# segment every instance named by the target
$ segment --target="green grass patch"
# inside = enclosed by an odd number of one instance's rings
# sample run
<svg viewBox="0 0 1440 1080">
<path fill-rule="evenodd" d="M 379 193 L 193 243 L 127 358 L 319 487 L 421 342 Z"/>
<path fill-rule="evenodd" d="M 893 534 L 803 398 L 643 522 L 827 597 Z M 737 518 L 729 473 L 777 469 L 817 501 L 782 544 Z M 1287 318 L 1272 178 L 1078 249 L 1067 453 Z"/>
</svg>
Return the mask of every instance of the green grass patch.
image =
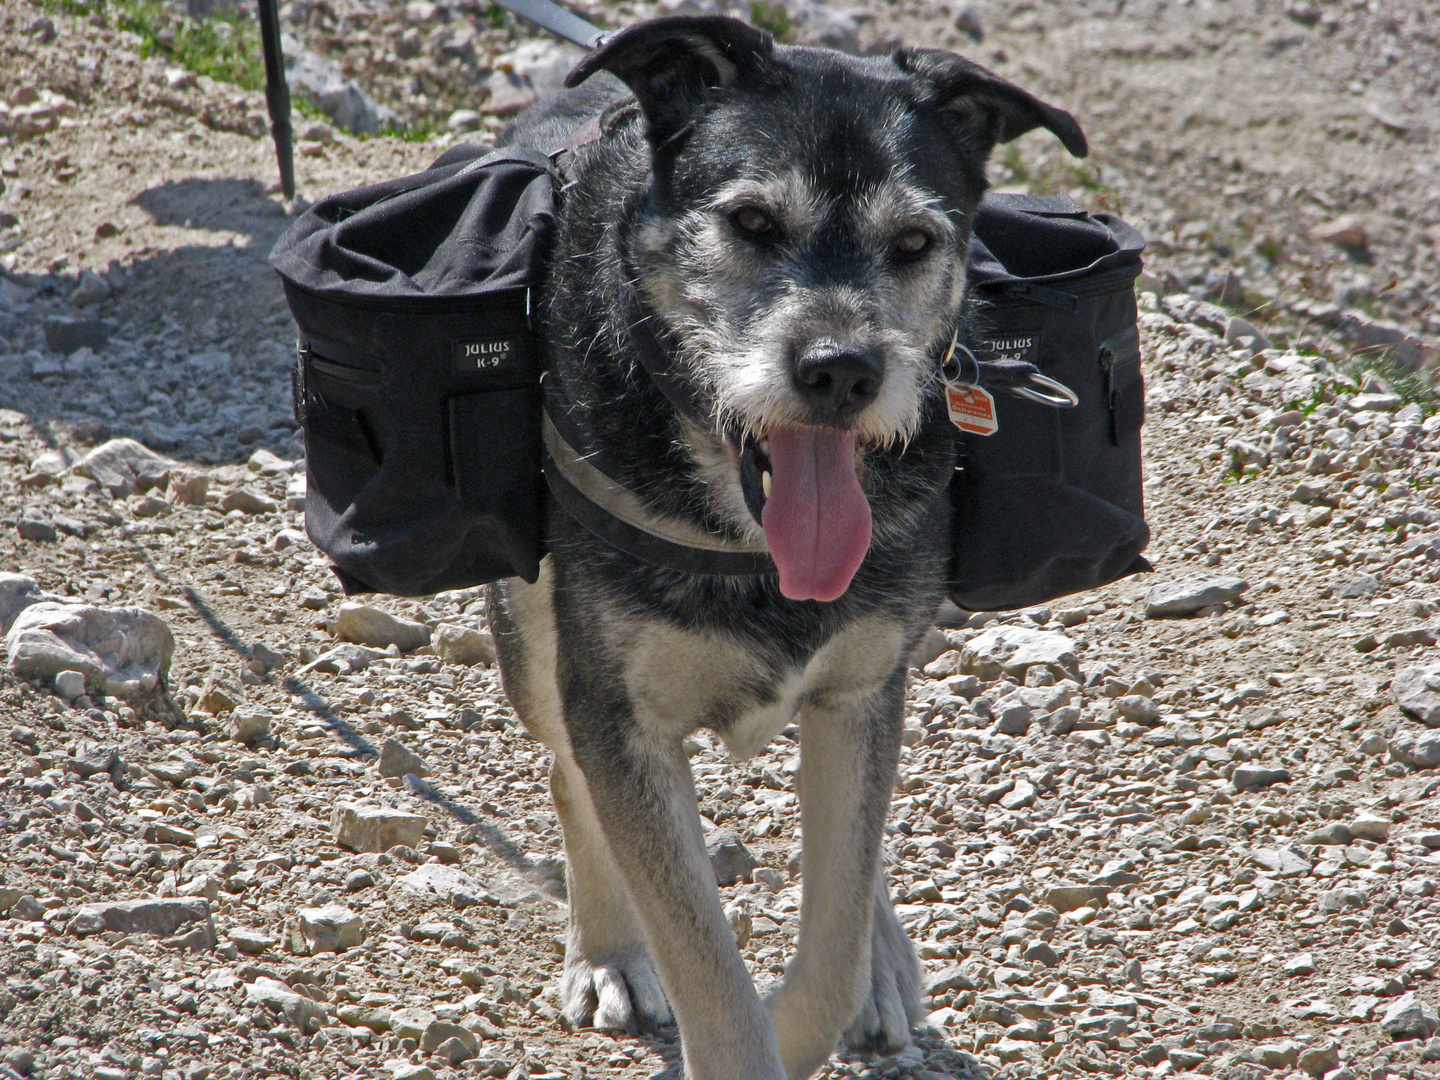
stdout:
<svg viewBox="0 0 1440 1080">
<path fill-rule="evenodd" d="M 223 12 L 201 20 L 179 15 L 157 0 L 49 0 L 48 7 L 66 14 L 83 17 L 99 14 L 115 28 L 136 34 L 141 39 L 140 52 L 146 58 L 157 58 L 178 67 L 248 90 L 263 90 L 265 79 L 258 24 Z"/>
<path fill-rule="evenodd" d="M 1360 356 L 1350 373 L 1357 381 L 1365 371 L 1372 371 L 1386 381 L 1400 398 L 1408 404 L 1417 404 L 1427 417 L 1440 411 L 1440 396 L 1433 382 L 1422 373 L 1408 371 L 1396 362 L 1392 353 L 1387 349 Z"/>
<path fill-rule="evenodd" d="M 750 7 L 751 18 L 754 25 L 769 32 L 778 40 L 783 41 L 787 39 L 793 27 L 792 19 L 783 5 L 765 0 L 752 0 Z"/>
</svg>

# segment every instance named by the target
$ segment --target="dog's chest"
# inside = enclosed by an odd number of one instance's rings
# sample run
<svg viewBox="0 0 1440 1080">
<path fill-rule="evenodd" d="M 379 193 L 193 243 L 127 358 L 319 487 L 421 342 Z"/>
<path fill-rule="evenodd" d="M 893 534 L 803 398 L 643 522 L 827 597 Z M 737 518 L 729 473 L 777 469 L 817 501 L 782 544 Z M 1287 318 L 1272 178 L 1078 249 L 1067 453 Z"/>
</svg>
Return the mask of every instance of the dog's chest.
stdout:
<svg viewBox="0 0 1440 1080">
<path fill-rule="evenodd" d="M 733 758 L 744 759 L 757 754 L 788 724 L 799 719 L 806 710 L 847 710 L 876 691 L 894 672 L 903 648 L 903 627 L 889 620 L 869 617 L 852 624 L 831 637 L 804 662 L 786 660 L 721 635 L 689 631 L 655 622 L 637 628 L 631 641 L 624 673 L 628 694 L 642 728 L 677 738 L 703 726 L 719 733 Z"/>
</svg>

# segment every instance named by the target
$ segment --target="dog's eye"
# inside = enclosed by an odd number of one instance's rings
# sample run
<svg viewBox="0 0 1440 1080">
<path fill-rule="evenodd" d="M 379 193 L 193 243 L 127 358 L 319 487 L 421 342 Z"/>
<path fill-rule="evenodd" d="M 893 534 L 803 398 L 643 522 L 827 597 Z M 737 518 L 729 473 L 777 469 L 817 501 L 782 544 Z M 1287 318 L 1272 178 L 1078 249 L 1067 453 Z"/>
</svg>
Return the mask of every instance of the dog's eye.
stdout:
<svg viewBox="0 0 1440 1080">
<path fill-rule="evenodd" d="M 897 253 L 906 256 L 913 256 L 918 255 L 927 249 L 932 242 L 929 234 L 918 228 L 904 231 L 896 238 L 894 247 Z"/>
<path fill-rule="evenodd" d="M 770 216 L 755 207 L 743 207 L 734 213 L 733 219 L 738 226 L 745 231 L 757 235 L 770 234 L 774 229 L 774 223 Z"/>
</svg>

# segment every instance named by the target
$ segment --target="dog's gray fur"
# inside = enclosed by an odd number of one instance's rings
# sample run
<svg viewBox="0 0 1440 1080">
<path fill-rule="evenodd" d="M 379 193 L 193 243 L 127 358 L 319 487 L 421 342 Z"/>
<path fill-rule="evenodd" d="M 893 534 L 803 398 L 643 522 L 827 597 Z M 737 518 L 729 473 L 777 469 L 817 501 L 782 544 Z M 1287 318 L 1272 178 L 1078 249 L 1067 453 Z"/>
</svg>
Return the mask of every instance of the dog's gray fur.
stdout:
<svg viewBox="0 0 1440 1080">
<path fill-rule="evenodd" d="M 920 49 L 866 61 L 823 50 L 773 47 L 767 35 L 729 19 L 675 17 L 629 29 L 584 61 L 571 80 L 595 79 L 522 120 L 510 137 L 547 150 L 604 106 L 604 137 L 571 153 L 543 314 L 549 402 L 606 452 L 610 469 L 655 512 L 730 537 L 761 537 L 740 485 L 737 440 L 780 424 L 826 424 L 855 431 L 874 528 L 870 551 L 845 594 L 833 603 L 786 600 L 773 577 L 686 576 L 642 563 L 598 541 L 551 502 L 547 557 L 537 583 L 494 586 L 490 602 L 506 689 L 524 724 L 553 751 L 552 790 L 565 837 L 571 919 L 560 998 L 568 1020 L 610 1028 L 678 1023 L 690 1080 L 800 1080 L 821 1065 L 842 1036 L 850 1047 L 890 1054 L 904 1047 L 921 1012 L 918 961 L 893 911 L 881 872 L 883 828 L 898 763 L 908 658 L 943 589 L 953 439 L 940 406 L 934 367 L 961 310 L 970 221 L 984 187 L 983 162 L 994 144 L 1042 124 L 1083 153 L 1074 120 L 958 57 Z M 780 988 L 762 1002 L 735 947 L 708 862 L 683 740 L 701 726 L 717 732 L 737 756 L 753 754 L 793 721 L 802 743 L 803 896 L 799 944 Z M 795 357 L 818 345 L 877 356 L 884 378 L 873 400 L 851 415 L 830 414 L 795 391 Z M 636 365 L 628 334 L 633 295 L 650 313 L 702 408 L 682 416 Z M 768 245 L 740 233 L 734 215 L 749 206 L 776 223 Z M 896 255 L 896 234 L 918 227 L 931 241 L 919 260 Z"/>
</svg>

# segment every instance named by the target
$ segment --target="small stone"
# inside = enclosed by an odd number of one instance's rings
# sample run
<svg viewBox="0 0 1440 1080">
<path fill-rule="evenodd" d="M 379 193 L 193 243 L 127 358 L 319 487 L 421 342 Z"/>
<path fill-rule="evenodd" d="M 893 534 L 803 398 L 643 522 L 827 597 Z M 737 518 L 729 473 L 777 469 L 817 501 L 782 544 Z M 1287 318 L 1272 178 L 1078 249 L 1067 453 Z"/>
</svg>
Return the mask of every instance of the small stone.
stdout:
<svg viewBox="0 0 1440 1080">
<path fill-rule="evenodd" d="M 275 513 L 280 509 L 279 505 L 267 496 L 257 493 L 251 489 L 242 487 L 225 494 L 220 500 L 219 508 L 226 513 L 236 509 L 246 515 L 253 515 Z"/>
<path fill-rule="evenodd" d="M 1031 942 L 1022 953 L 1022 958 L 1031 963 L 1039 963 L 1047 967 L 1055 967 L 1059 962 L 1059 957 L 1055 950 L 1048 943 L 1038 939 Z"/>
<path fill-rule="evenodd" d="M 158 821 L 146 824 L 141 834 L 143 839 L 151 843 L 178 846 L 193 846 L 195 842 L 195 832 L 169 822 Z"/>
<path fill-rule="evenodd" d="M 1287 769 L 1254 765 L 1242 765 L 1236 767 L 1231 775 L 1231 782 L 1236 791 L 1251 791 L 1260 790 L 1278 783 L 1288 783 L 1291 777 Z"/>
<path fill-rule="evenodd" d="M 1159 724 L 1161 717 L 1159 709 L 1149 697 L 1131 693 L 1115 699 L 1115 708 L 1120 717 L 1129 722 L 1149 726 Z"/>
<path fill-rule="evenodd" d="M 203 686 L 199 698 L 195 700 L 197 708 L 216 717 L 233 710 L 243 701 L 243 694 L 239 687 L 213 674 Z"/>
<path fill-rule="evenodd" d="M 1202 576 L 1186 578 L 1152 587 L 1146 594 L 1146 618 L 1186 617 L 1195 614 L 1208 607 L 1233 603 L 1250 586 L 1242 578 Z"/>
<path fill-rule="evenodd" d="M 1307 835 L 1302 842 L 1308 845 L 1314 845 L 1343 846 L 1347 845 L 1354 839 L 1354 835 L 1345 823 L 1333 822 Z"/>
<path fill-rule="evenodd" d="M 330 601 L 330 595 L 321 589 L 312 587 L 304 590 L 300 597 L 300 605 L 307 610 L 321 610 L 327 606 Z"/>
<path fill-rule="evenodd" d="M 158 898 L 150 897 L 130 901 L 88 904 L 80 907 L 68 925 L 68 932 L 77 936 L 106 932 L 124 934 L 137 933 L 169 938 L 187 929 L 200 928 L 212 948 L 216 939 L 208 901 L 202 898 Z"/>
<path fill-rule="evenodd" d="M 707 843 L 707 848 L 717 884 L 722 887 L 729 887 L 741 881 L 749 881 L 753 872 L 759 864 L 734 832 L 718 831 L 711 835 Z"/>
<path fill-rule="evenodd" d="M 350 674 L 365 670 L 371 663 L 388 655 L 384 650 L 353 644 L 344 644 L 328 650 L 305 668 L 325 673 Z"/>
<path fill-rule="evenodd" d="M 1285 974 L 1291 976 L 1304 976 L 1312 974 L 1317 970 L 1313 955 L 1307 952 L 1292 958 L 1283 964 L 1282 969 Z"/>
<path fill-rule="evenodd" d="M 1357 838 L 1377 843 L 1383 843 L 1388 839 L 1393 824 L 1388 818 L 1362 811 L 1349 822 L 1349 828 L 1353 836 Z"/>
<path fill-rule="evenodd" d="M 1398 998 L 1387 1007 L 1380 1023 L 1382 1031 L 1396 1041 L 1412 1039 L 1427 1039 L 1440 1028 L 1440 1021 L 1435 1010 L 1415 992 L 1411 991 Z"/>
<path fill-rule="evenodd" d="M 250 927 L 239 926 L 230 928 L 226 933 L 227 938 L 234 944 L 239 951 L 248 955 L 257 955 L 265 952 L 276 944 L 276 939 L 265 931 Z"/>
<path fill-rule="evenodd" d="M 1016 676 L 1023 679 L 1031 666 L 1046 666 L 1058 678 L 1078 678 L 1079 672 L 1075 643 L 1063 634 L 1017 626 L 1003 626 L 984 631 L 961 648 L 960 673 L 974 675 L 987 681 L 1005 675 Z"/>
<path fill-rule="evenodd" d="M 17 615 L 26 608 L 41 601 L 56 599 L 42 592 L 34 579 L 20 573 L 0 572 L 0 634 L 5 633 Z"/>
<path fill-rule="evenodd" d="M 1390 756 L 1394 761 L 1420 769 L 1440 768 L 1440 732 L 1402 732 L 1389 740 Z"/>
<path fill-rule="evenodd" d="M 54 542 L 59 535 L 54 524 L 50 521 L 35 517 L 23 516 L 18 521 L 16 525 L 17 532 L 22 539 L 35 543 L 45 543 Z"/>
<path fill-rule="evenodd" d="M 397 846 L 417 848 L 422 841 L 426 820 L 423 816 L 379 806 L 340 803 L 332 813 L 330 824 L 333 838 L 338 845 L 359 852 L 381 852 Z"/>
<path fill-rule="evenodd" d="M 996 731 L 1002 734 L 1019 737 L 1026 734 L 1032 721 L 1033 713 L 1030 707 L 1012 698 L 1007 702 L 998 703 L 994 715 L 994 726 Z"/>
<path fill-rule="evenodd" d="M 261 976 L 245 986 L 246 1000 L 266 1006 L 281 1014 L 288 1023 L 305 1034 L 312 1034 L 326 1025 L 328 1014 L 324 1005 L 291 990 L 286 984 L 268 976 Z"/>
<path fill-rule="evenodd" d="M 350 892 L 357 892 L 372 887 L 376 884 L 376 880 L 370 871 L 358 868 L 347 875 L 344 883 L 346 890 Z"/>
<path fill-rule="evenodd" d="M 77 307 L 86 307 L 107 299 L 112 291 L 108 283 L 92 270 L 86 270 L 81 273 L 78 285 L 71 293 L 70 302 Z"/>
<path fill-rule="evenodd" d="M 1344 599 L 1360 599 L 1369 597 L 1380 591 L 1383 587 L 1379 579 L 1372 575 L 1364 575 L 1359 577 L 1342 581 L 1332 587 L 1332 593 L 1335 598 Z"/>
<path fill-rule="evenodd" d="M 1032 783 L 1022 778 L 1017 780 L 1012 790 L 999 799 L 1000 806 L 1004 809 L 1012 811 L 1023 809 L 1034 805 L 1037 798 L 1037 791 Z"/>
<path fill-rule="evenodd" d="M 253 746 L 262 743 L 270 737 L 272 715 L 268 709 L 260 708 L 235 708 L 231 714 L 229 723 L 230 737 L 234 741 Z"/>
<path fill-rule="evenodd" d="M 328 904 L 321 907 L 299 909 L 296 927 L 299 942 L 303 942 L 303 948 L 294 950 L 310 955 L 325 953 L 338 953 L 362 944 L 365 939 L 365 928 L 360 916 L 342 905 Z M 292 934 L 292 946 L 298 942 Z"/>
<path fill-rule="evenodd" d="M 1340 1067 L 1340 1046 L 1332 1040 L 1324 1040 L 1303 1048 L 1297 1056 L 1296 1065 L 1299 1069 L 1313 1077 L 1319 1078 Z"/>
<path fill-rule="evenodd" d="M 1104 886 L 1057 885 L 1049 888 L 1045 895 L 1045 904 L 1062 914 L 1088 906 L 1101 906 L 1106 902 L 1110 889 Z"/>
<path fill-rule="evenodd" d="M 398 618 L 365 604 L 348 602 L 341 605 L 333 624 L 332 631 L 337 638 L 364 646 L 381 649 L 394 645 L 408 653 L 429 643 L 431 634 L 427 626 Z"/>
<path fill-rule="evenodd" d="M 480 84 L 489 93 L 481 107 L 484 113 L 500 117 L 512 116 L 533 104 L 538 98 L 538 94 L 528 81 L 510 71 L 495 71 Z"/>
<path fill-rule="evenodd" d="M 381 776 L 402 777 L 408 774 L 423 776 L 428 775 L 428 769 L 423 759 L 394 738 L 388 738 L 382 745 L 377 765 L 377 770 Z"/>
<path fill-rule="evenodd" d="M 72 702 L 85 693 L 86 685 L 84 673 L 72 670 L 66 670 L 56 674 L 54 678 L 54 687 L 56 694 L 68 702 Z"/>
<path fill-rule="evenodd" d="M 436 1014 L 426 1009 L 415 1007 L 394 1010 L 390 1017 L 392 1035 L 399 1039 L 412 1038 L 418 1043 L 425 1031 L 437 1019 Z"/>
<path fill-rule="evenodd" d="M 1312 238 L 1342 247 L 1354 249 L 1364 249 L 1368 243 L 1368 235 L 1364 221 L 1359 216 L 1346 214 L 1314 227 L 1309 231 Z"/>
<path fill-rule="evenodd" d="M 98 318 L 52 316 L 45 319 L 43 324 L 46 347 L 53 352 L 69 354 L 83 347 L 99 350 L 103 348 L 113 330 L 113 324 Z"/>
<path fill-rule="evenodd" d="M 170 474 L 166 497 L 172 503 L 177 505 L 204 506 L 210 483 L 209 474 L 192 470 L 176 469 Z"/>
<path fill-rule="evenodd" d="M 1400 708 L 1429 727 L 1440 728 L 1440 663 L 1420 666 L 1407 666 L 1398 671 L 1392 682 L 1392 692 Z"/>
<path fill-rule="evenodd" d="M 1357 889 L 1342 888 L 1325 892 L 1319 897 L 1318 906 L 1321 911 L 1327 913 L 1334 913 L 1352 909 L 1364 909 L 1369 903 L 1367 895 L 1362 891 Z"/>
<path fill-rule="evenodd" d="M 1293 877 L 1308 874 L 1311 868 L 1310 860 L 1287 848 L 1256 848 L 1251 853 L 1251 857 L 1258 866 L 1280 877 Z"/>
<path fill-rule="evenodd" d="M 83 778 L 104 773 L 114 774 L 123 770 L 118 748 L 111 744 L 103 744 L 88 740 L 81 740 L 67 757 L 65 763 L 67 770 Z"/>
<path fill-rule="evenodd" d="M 493 639 L 489 633 L 451 623 L 441 623 L 436 627 L 430 642 L 432 650 L 445 662 L 469 666 L 480 664 L 493 665 L 496 659 Z"/>
<path fill-rule="evenodd" d="M 478 111 L 467 109 L 460 109 L 452 112 L 445 123 L 448 130 L 461 133 L 466 133 L 474 131 L 481 126 L 482 116 Z"/>
<path fill-rule="evenodd" d="M 1256 1059 L 1267 1068 L 1274 1069 L 1294 1066 L 1304 1045 L 1294 1039 L 1284 1039 L 1259 1043 L 1253 1048 Z"/>
</svg>

